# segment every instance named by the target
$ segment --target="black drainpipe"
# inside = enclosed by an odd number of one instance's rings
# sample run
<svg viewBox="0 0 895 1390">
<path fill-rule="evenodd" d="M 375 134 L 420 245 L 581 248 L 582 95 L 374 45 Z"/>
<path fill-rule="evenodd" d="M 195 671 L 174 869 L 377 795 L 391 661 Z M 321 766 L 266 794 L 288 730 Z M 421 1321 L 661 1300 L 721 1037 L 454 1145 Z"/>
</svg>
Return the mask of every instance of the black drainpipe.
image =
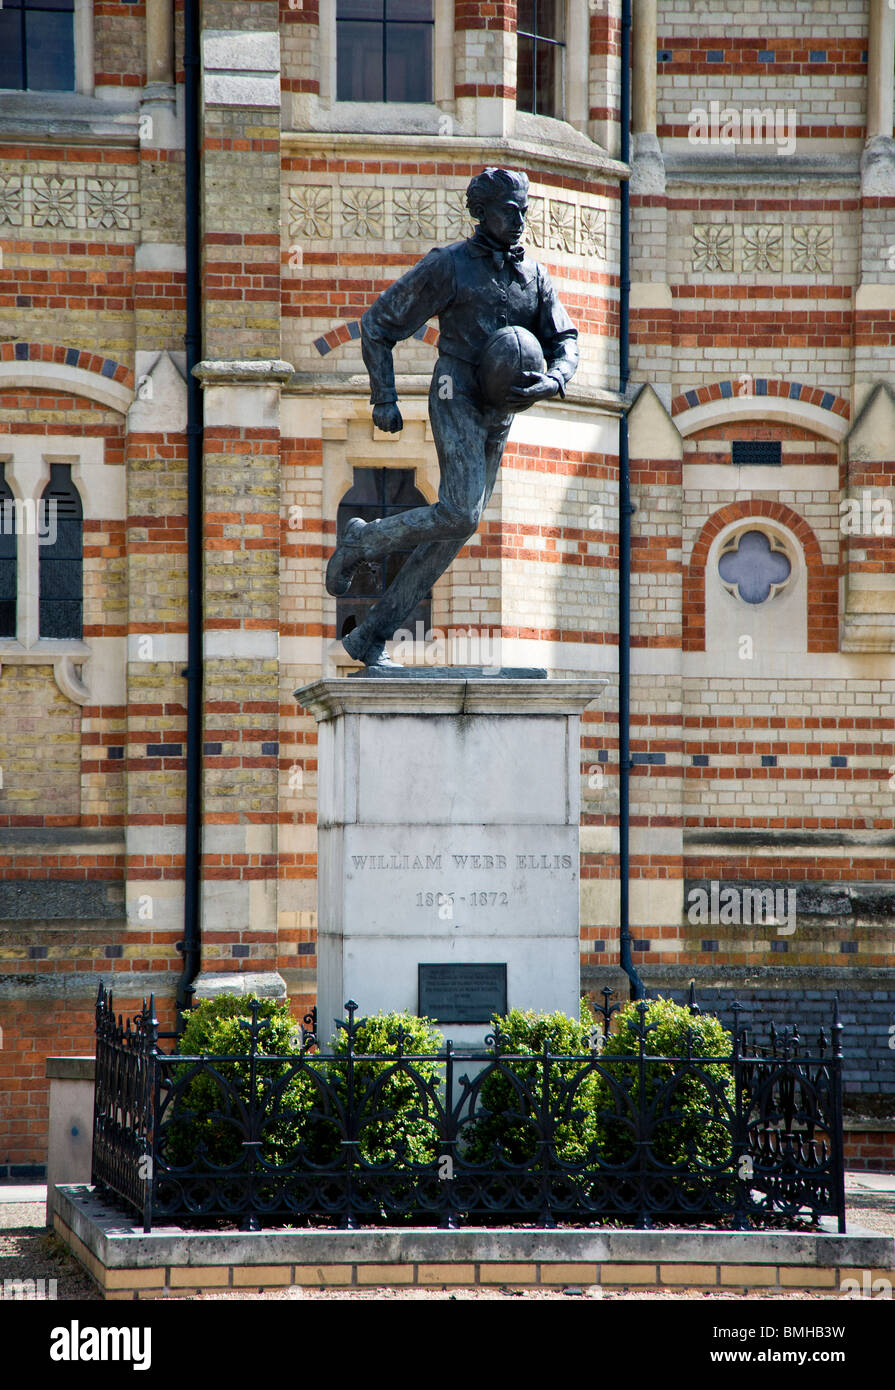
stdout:
<svg viewBox="0 0 895 1390">
<path fill-rule="evenodd" d="M 645 988 L 632 960 L 629 914 L 630 864 L 629 828 L 630 806 L 630 598 L 631 518 L 634 508 L 631 504 L 627 414 L 624 410 L 619 421 L 619 688 L 618 711 L 619 748 L 619 870 L 620 964 L 630 980 L 630 999 L 644 998 Z M 620 185 L 620 241 L 619 354 L 620 394 L 625 395 L 629 379 L 630 215 L 629 185 L 626 179 Z M 620 111 L 620 160 L 630 166 L 631 80 L 631 39 L 632 17 L 631 0 L 622 0 Z"/>
<path fill-rule="evenodd" d="M 182 1012 L 191 1007 L 194 982 L 201 967 L 200 884 L 201 849 L 202 661 L 202 579 L 203 510 L 202 472 L 203 408 L 201 384 L 192 372 L 202 357 L 200 264 L 199 37 L 199 0 L 185 0 L 184 33 L 186 311 L 187 448 L 187 577 L 188 665 L 182 673 L 187 682 L 184 938 L 178 945 L 184 959 L 176 996 L 178 1032 L 182 1025 Z"/>
</svg>

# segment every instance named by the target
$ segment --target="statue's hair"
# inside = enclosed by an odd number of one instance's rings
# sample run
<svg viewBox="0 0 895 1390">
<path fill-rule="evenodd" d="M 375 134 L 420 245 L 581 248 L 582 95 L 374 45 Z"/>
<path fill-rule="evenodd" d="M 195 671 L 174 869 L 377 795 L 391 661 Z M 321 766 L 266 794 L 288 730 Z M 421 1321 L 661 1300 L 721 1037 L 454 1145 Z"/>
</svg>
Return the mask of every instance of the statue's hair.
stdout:
<svg viewBox="0 0 895 1390">
<path fill-rule="evenodd" d="M 480 219 L 483 207 L 495 199 L 504 198 L 515 193 L 523 192 L 527 194 L 529 186 L 529 178 L 525 172 L 489 167 L 471 179 L 466 191 L 466 204 L 470 213 L 476 220 Z"/>
</svg>

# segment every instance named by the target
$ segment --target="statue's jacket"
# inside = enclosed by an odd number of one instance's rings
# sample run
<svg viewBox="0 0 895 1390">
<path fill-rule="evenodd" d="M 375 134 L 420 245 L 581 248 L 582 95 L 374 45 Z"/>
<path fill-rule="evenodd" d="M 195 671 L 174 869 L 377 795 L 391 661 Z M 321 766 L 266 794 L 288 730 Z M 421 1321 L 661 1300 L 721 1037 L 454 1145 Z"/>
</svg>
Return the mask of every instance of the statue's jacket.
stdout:
<svg viewBox="0 0 895 1390">
<path fill-rule="evenodd" d="M 475 366 L 488 339 L 497 329 L 510 325 L 528 329 L 540 340 L 550 374 L 556 376 L 562 394 L 578 363 L 577 332 L 555 291 L 547 271 L 515 247 L 507 254 L 479 235 L 429 252 L 418 264 L 387 288 L 361 318 L 362 355 L 370 378 L 372 403 L 383 404 L 397 400 L 392 353 L 395 344 L 417 333 L 433 316 L 439 318 L 440 354 L 455 357 Z"/>
</svg>

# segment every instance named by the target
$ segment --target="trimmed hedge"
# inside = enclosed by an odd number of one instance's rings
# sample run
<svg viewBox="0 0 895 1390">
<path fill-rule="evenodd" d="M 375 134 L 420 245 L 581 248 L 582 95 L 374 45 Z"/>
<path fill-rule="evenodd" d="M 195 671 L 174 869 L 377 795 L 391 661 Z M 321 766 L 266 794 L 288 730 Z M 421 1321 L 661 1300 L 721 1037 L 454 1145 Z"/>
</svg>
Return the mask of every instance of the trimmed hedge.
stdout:
<svg viewBox="0 0 895 1390">
<path fill-rule="evenodd" d="M 361 1055 L 352 1068 L 354 1094 L 364 1100 L 359 1138 L 359 1152 L 363 1160 L 376 1165 L 432 1162 L 438 1154 L 438 1120 L 434 1104 L 439 1088 L 439 1067 L 435 1061 L 413 1060 L 413 1076 L 396 1055 L 400 1041 L 402 1056 L 412 1058 L 441 1051 L 444 1039 L 431 1020 L 403 1012 L 382 1013 L 359 1020 L 354 1035 L 354 1053 Z M 348 1082 L 348 1067 L 342 1060 L 328 1063 L 328 1077 L 344 1095 Z M 348 1056 L 348 1032 L 339 1028 L 331 1046 L 337 1059 Z M 368 1060 L 363 1054 L 387 1053 L 389 1060 Z"/>
<path fill-rule="evenodd" d="M 479 1090 L 480 1111 L 465 1130 L 465 1156 L 470 1162 L 524 1164 L 536 1157 L 542 1134 L 533 1114 L 540 1107 L 546 1083 L 556 1155 L 569 1164 L 585 1163 L 598 1139 L 596 1104 L 598 1075 L 577 1063 L 551 1059 L 548 1065 L 538 1058 L 546 1045 L 551 1054 L 588 1055 L 594 1050 L 592 1026 L 558 1012 L 547 1014 L 512 1009 L 506 1016 L 493 1018 L 500 1034 L 500 1052 L 531 1057 L 531 1061 L 508 1060 L 484 1079 Z"/>
<path fill-rule="evenodd" d="M 213 1067 L 220 1081 L 210 1071 L 185 1065 L 173 1068 L 173 1079 L 179 1083 L 195 1072 L 178 1093 L 174 1108 L 166 1113 L 167 1124 L 164 1133 L 164 1158 L 172 1165 L 187 1165 L 202 1157 L 215 1166 L 239 1165 L 245 1153 L 239 1121 L 240 1106 L 250 1099 L 250 1078 L 248 1061 L 221 1061 Z M 185 1016 L 185 1027 L 177 1048 L 180 1055 L 212 1057 L 237 1056 L 248 1052 L 252 1003 L 258 1004 L 258 1018 L 265 1026 L 258 1043 L 258 1051 L 280 1057 L 299 1052 L 302 1034 L 286 1003 L 250 995 L 222 995 L 202 1001 Z M 255 1101 L 268 1105 L 270 1118 L 263 1130 L 260 1154 L 269 1163 L 286 1163 L 303 1136 L 317 1089 L 306 1075 L 285 1076 L 281 1064 L 259 1061 L 256 1065 Z"/>
<path fill-rule="evenodd" d="M 626 1113 L 625 1094 L 635 1108 L 650 1109 L 654 1122 L 649 1151 L 658 1162 L 694 1172 L 702 1165 L 716 1166 L 728 1163 L 731 1153 L 729 1122 L 736 1101 L 732 1067 L 724 1061 L 686 1064 L 688 1049 L 693 1057 L 730 1058 L 733 1050 L 732 1037 L 714 1015 L 691 1015 L 688 1009 L 663 998 L 648 1001 L 644 1014 L 645 1054 L 674 1060 L 646 1062 L 641 1092 L 639 1065 L 641 1008 L 633 1001 L 616 1014 L 613 1028 L 602 1049 L 601 1060 L 620 1059 L 605 1070 L 626 1092 L 618 1091 L 602 1076 L 594 1098 L 600 1111 Z M 601 1156 L 613 1164 L 629 1162 L 635 1155 L 635 1136 L 631 1123 L 604 1113 L 600 1120 Z"/>
</svg>

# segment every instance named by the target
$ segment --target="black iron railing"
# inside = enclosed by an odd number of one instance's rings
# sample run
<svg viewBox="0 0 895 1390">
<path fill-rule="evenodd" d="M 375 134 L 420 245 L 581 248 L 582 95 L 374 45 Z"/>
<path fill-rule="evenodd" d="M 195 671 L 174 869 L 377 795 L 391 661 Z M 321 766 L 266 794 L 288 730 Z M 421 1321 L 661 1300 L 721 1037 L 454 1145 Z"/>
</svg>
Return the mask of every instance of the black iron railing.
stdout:
<svg viewBox="0 0 895 1390">
<path fill-rule="evenodd" d="M 402 1042 L 389 1054 L 358 1053 L 356 1005 L 348 1002 L 342 1053 L 322 1054 L 309 1027 L 302 1030 L 300 1049 L 287 1057 L 264 1053 L 265 1021 L 256 1010 L 245 1022 L 246 1050 L 229 1056 L 185 1056 L 163 1052 L 152 998 L 133 1021 L 115 1017 L 112 997 L 101 988 L 97 1008 L 93 1183 L 138 1212 L 147 1231 L 159 1219 L 200 1224 L 227 1219 L 252 1230 L 269 1221 L 349 1227 L 364 1224 L 536 1224 L 606 1222 L 643 1228 L 687 1222 L 743 1228 L 765 1224 L 787 1225 L 831 1215 L 845 1231 L 842 1125 L 841 1028 L 837 1015 L 809 1051 L 795 1029 L 772 1030 L 762 1046 L 737 1022 L 730 1055 L 661 1057 L 650 1053 L 646 1003 L 641 1003 L 633 1056 L 603 1056 L 603 1033 L 595 1030 L 592 1050 L 580 1056 L 509 1053 L 498 1029 L 487 1037 L 485 1052 L 453 1048 L 423 1056 L 405 1052 Z M 602 1013 L 607 1027 L 612 1010 L 607 998 Z"/>
</svg>

